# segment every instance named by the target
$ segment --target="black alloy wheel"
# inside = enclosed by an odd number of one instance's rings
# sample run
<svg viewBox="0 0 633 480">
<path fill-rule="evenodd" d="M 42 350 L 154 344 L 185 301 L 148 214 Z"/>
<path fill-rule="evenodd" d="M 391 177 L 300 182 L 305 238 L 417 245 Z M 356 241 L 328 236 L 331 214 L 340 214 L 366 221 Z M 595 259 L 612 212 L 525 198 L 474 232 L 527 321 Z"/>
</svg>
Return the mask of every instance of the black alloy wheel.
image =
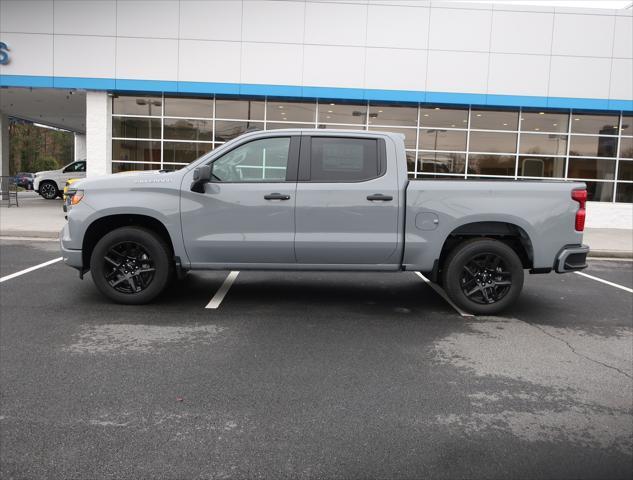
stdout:
<svg viewBox="0 0 633 480">
<path fill-rule="evenodd" d="M 493 253 L 483 253 L 472 258 L 468 263 L 463 266 L 460 281 L 460 285 L 464 294 L 474 302 L 480 304 L 491 304 L 500 301 L 510 291 L 512 284 L 512 278 L 502 257 Z"/>
<path fill-rule="evenodd" d="M 103 270 L 106 280 L 112 288 L 121 293 L 128 294 L 138 293 L 148 288 L 154 277 L 155 268 L 154 262 L 147 251 L 141 244 L 129 241 L 130 242 L 122 242 L 112 246 L 106 253 L 103 258 L 105 264 Z"/>
<path fill-rule="evenodd" d="M 165 239 L 152 230 L 138 226 L 119 227 L 104 235 L 95 245 L 90 258 L 90 268 L 92 279 L 100 292 L 117 303 L 133 305 L 149 303 L 163 292 L 175 274 L 175 267 L 172 250 Z"/>
<path fill-rule="evenodd" d="M 442 268 L 442 284 L 452 301 L 464 310 L 473 314 L 492 315 L 499 313 L 516 301 L 522 289 L 524 280 L 523 265 L 517 253 L 508 245 L 501 241 L 491 238 L 482 237 L 465 241 L 456 246 L 447 257 Z"/>
</svg>

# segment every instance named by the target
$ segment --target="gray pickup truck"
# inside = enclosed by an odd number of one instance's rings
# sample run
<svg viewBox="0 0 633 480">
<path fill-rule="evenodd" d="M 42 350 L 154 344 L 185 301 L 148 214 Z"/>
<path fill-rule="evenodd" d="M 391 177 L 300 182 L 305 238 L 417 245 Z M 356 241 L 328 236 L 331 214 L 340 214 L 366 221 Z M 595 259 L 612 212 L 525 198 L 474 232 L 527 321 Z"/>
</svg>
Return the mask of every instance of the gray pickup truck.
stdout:
<svg viewBox="0 0 633 480">
<path fill-rule="evenodd" d="M 177 172 L 156 171 L 108 176 L 80 181 L 73 197 L 67 223 L 60 235 L 64 261 L 84 274 L 89 269 L 97 288 L 110 299 L 125 304 L 143 304 L 156 298 L 177 274 L 191 270 L 222 270 L 419 271 L 441 285 L 456 304 L 468 312 L 493 315 L 514 303 L 523 286 L 524 269 L 531 273 L 568 272 L 585 268 L 589 247 L 582 245 L 587 191 L 583 183 L 545 181 L 452 180 L 448 179 L 409 180 L 402 134 L 378 132 L 291 129 L 248 133 L 227 143 Z"/>
</svg>

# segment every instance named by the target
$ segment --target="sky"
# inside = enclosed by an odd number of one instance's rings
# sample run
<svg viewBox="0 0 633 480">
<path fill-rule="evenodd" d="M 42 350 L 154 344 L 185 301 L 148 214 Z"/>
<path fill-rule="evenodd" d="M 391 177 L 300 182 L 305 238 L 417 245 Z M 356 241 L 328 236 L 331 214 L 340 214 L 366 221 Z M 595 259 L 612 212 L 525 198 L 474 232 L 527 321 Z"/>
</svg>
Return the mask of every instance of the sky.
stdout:
<svg viewBox="0 0 633 480">
<path fill-rule="evenodd" d="M 550 6 L 573 7 L 590 8 L 600 8 L 615 9 L 626 8 L 633 4 L 633 0 L 486 0 L 464 0 L 467 1 L 472 1 L 476 3 L 500 3 L 511 4 L 534 5 L 541 6 L 545 5 Z"/>
</svg>

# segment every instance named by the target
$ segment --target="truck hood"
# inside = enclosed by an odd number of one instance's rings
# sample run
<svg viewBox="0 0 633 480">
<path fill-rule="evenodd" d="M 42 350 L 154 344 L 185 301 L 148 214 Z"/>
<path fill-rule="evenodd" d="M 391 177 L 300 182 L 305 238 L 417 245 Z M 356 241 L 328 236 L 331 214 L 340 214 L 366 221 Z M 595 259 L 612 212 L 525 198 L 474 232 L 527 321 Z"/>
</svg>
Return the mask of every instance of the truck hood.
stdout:
<svg viewBox="0 0 633 480">
<path fill-rule="evenodd" d="M 156 170 L 154 171 L 132 172 L 124 172 L 81 180 L 73 185 L 75 188 L 88 190 L 95 189 L 114 189 L 119 188 L 128 189 L 132 188 L 158 186 L 162 184 L 175 184 L 179 183 L 181 177 L 186 170 L 181 170 L 169 172 Z"/>
<path fill-rule="evenodd" d="M 52 170 L 35 172 L 34 176 L 35 175 L 37 177 L 44 176 L 48 176 L 53 174 L 57 174 L 61 172 L 62 170 L 63 169 L 59 169 L 57 170 Z"/>
</svg>

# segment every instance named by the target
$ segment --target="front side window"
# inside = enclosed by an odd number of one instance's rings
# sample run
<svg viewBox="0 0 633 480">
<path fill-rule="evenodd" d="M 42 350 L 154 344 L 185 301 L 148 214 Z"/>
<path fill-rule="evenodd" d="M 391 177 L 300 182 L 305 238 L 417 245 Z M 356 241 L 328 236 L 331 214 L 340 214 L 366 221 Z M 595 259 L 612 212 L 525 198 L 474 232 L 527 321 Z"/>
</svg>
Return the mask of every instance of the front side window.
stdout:
<svg viewBox="0 0 633 480">
<path fill-rule="evenodd" d="M 213 177 L 216 182 L 280 182 L 285 181 L 289 153 L 290 137 L 278 137 L 258 140 L 239 146 L 213 162 Z"/>
<path fill-rule="evenodd" d="M 85 162 L 76 162 L 69 165 L 64 169 L 64 173 L 83 172 L 85 172 L 86 168 L 86 166 Z"/>
<path fill-rule="evenodd" d="M 354 182 L 367 180 L 378 177 L 379 171 L 377 148 L 377 141 L 373 139 L 333 138 L 326 138 L 312 137 L 311 144 L 310 178 L 311 182 Z"/>
</svg>

